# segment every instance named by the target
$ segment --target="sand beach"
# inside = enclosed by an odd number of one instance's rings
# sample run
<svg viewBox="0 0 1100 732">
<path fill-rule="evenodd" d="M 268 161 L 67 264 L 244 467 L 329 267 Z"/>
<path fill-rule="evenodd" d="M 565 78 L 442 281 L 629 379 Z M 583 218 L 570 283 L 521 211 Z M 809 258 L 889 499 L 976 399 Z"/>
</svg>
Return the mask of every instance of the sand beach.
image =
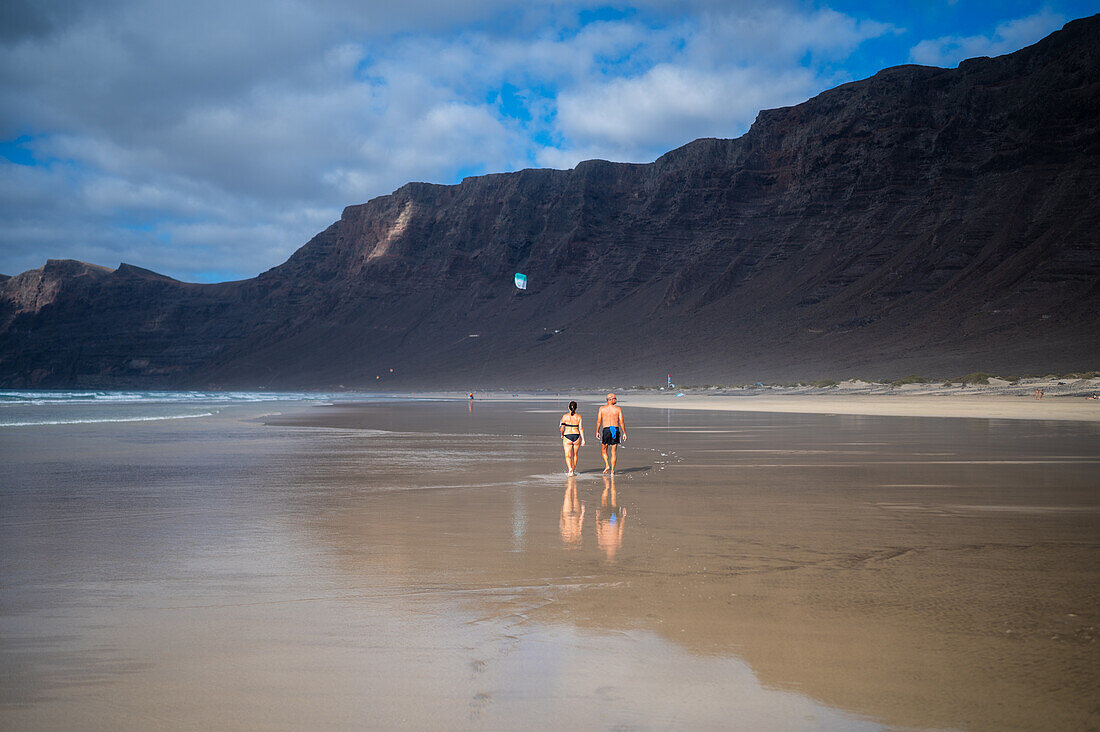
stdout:
<svg viewBox="0 0 1100 732">
<path fill-rule="evenodd" d="M 851 380 L 825 387 L 764 385 L 735 387 L 689 387 L 666 389 L 609 386 L 633 406 L 663 409 L 807 414 L 1039 420 L 1100 421 L 1100 377 L 1049 377 L 1023 378 L 1013 382 L 992 377 L 984 384 L 911 383 L 900 386 Z M 575 397 L 601 404 L 607 391 L 578 388 L 573 390 L 511 391 L 478 392 L 478 399 L 493 401 L 534 400 Z M 461 399 L 466 395 L 452 392 L 424 392 L 417 395 L 426 398 Z M 1042 399 L 1036 398 L 1036 391 L 1042 391 Z"/>
<path fill-rule="evenodd" d="M 171 3 L 125 0 L 80 13 L 67 2 L 8 2 L 4 7 L 3 245 L 0 249 L 0 731 L 632 730 L 1100 732 L 1100 162 L 1100 14 L 1095 3 L 704 2 L 352 3 Z"/>
<path fill-rule="evenodd" d="M 61 424 L 1 430 L 0 651 L 4 673 L 0 723 L 4 728 L 390 728 L 499 729 L 505 728 L 1074 729 L 1096 727 L 1100 566 L 1100 429 L 1093 419 L 1007 417 L 1035 404 L 997 396 L 964 419 L 935 396 L 924 397 L 933 416 L 893 415 L 894 406 L 873 395 L 853 414 L 826 402 L 787 410 L 760 398 L 622 394 L 629 435 L 615 478 L 605 476 L 591 435 L 575 479 L 566 478 L 555 426 L 568 398 L 388 399 L 358 403 L 253 405 L 190 419 L 108 424 Z M 595 396 L 577 399 L 594 424 Z"/>
</svg>

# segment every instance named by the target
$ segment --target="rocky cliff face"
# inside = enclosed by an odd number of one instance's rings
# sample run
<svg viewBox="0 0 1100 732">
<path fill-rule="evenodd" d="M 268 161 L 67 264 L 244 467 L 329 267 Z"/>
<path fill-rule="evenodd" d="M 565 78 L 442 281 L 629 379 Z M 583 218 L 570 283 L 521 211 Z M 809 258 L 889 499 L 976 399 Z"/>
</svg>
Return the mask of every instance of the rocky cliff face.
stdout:
<svg viewBox="0 0 1100 732">
<path fill-rule="evenodd" d="M 831 90 L 795 107 L 763 111 L 748 133 L 736 140 L 697 140 L 645 166 L 588 161 L 569 171 L 531 170 L 468 179 L 455 187 L 415 183 L 353 208 L 284 263 L 252 280 L 214 285 L 185 284 L 125 264 L 114 270 L 51 260 L 44 268 L 0 281 L 0 383 L 9 386 L 368 386 L 379 382 L 387 387 L 654 383 L 671 370 L 684 382 L 706 383 L 833 376 L 954 375 L 979 369 L 1006 372 L 1096 369 L 1100 354 L 1100 21 L 1100 16 L 1071 23 L 1038 44 L 1002 58 L 967 60 L 957 70 L 904 66 Z M 530 290 L 516 292 L 511 274 L 527 273 Z"/>
</svg>

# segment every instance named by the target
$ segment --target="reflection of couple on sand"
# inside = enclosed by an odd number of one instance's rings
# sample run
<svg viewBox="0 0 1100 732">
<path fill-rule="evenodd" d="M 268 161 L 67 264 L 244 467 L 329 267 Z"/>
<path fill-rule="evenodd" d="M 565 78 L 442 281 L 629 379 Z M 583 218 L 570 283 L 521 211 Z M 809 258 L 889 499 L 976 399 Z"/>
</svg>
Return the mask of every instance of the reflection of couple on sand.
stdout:
<svg viewBox="0 0 1100 732">
<path fill-rule="evenodd" d="M 585 510 L 585 505 L 579 498 L 575 477 L 569 477 L 567 481 L 560 519 L 560 531 L 563 544 L 569 549 L 580 549 L 582 542 L 583 521 Z"/>
<path fill-rule="evenodd" d="M 596 536 L 597 546 L 605 552 L 608 559 L 613 559 L 617 551 L 622 545 L 626 510 L 618 505 L 614 475 L 605 475 L 600 507 L 596 511 Z M 582 542 L 585 504 L 580 500 L 577 489 L 576 478 L 568 478 L 560 518 L 560 528 L 563 544 L 569 549 L 580 549 Z"/>
<path fill-rule="evenodd" d="M 617 405 L 617 398 L 612 392 L 606 396 L 607 403 L 598 410 L 596 429 L 597 436 L 601 441 L 602 455 L 605 465 L 604 473 L 614 474 L 617 460 L 617 446 L 626 439 L 625 422 L 622 411 Z M 577 412 L 577 403 L 573 400 L 569 404 L 569 413 L 562 415 L 560 433 L 562 438 L 568 475 L 572 476 L 576 474 L 576 467 L 580 447 L 585 445 L 582 417 Z"/>
<path fill-rule="evenodd" d="M 614 476 L 603 476 L 604 484 L 604 489 L 601 499 L 601 506 L 596 511 L 596 536 L 597 546 L 605 552 L 608 559 L 613 559 L 618 549 L 622 546 L 626 510 L 618 505 Z"/>
</svg>

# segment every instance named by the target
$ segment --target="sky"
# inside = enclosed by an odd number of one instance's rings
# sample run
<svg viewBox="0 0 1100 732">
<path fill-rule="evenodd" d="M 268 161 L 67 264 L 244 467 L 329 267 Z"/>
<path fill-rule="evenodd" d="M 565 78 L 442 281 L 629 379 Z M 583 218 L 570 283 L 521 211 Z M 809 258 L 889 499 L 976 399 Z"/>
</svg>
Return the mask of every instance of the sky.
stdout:
<svg viewBox="0 0 1100 732">
<path fill-rule="evenodd" d="M 121 261 L 195 283 L 249 278 L 276 265 L 339 217 L 342 209 L 391 192 L 410 180 L 453 185 L 467 176 L 537 167 L 568 169 L 589 158 L 645 163 L 698 137 L 736 138 L 746 132 L 760 110 L 796 104 L 839 84 L 867 77 L 884 67 L 910 63 L 954 67 L 964 58 L 1005 54 L 1029 45 L 1073 19 L 1100 12 L 1100 0 L 1019 1 L 802 0 L 642 0 L 626 3 L 471 0 L 189 0 L 0 0 L 0 273 L 11 275 L 66 257 L 116 268 Z"/>
</svg>

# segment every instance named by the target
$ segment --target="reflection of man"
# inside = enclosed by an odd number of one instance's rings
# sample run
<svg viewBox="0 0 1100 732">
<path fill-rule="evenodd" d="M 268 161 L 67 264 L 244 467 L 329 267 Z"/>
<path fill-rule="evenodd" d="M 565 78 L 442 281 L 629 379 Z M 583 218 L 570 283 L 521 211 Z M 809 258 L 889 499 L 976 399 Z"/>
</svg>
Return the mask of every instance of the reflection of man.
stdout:
<svg viewBox="0 0 1100 732">
<path fill-rule="evenodd" d="M 614 559 L 616 552 L 622 545 L 625 516 L 625 509 L 618 506 L 615 484 L 615 478 L 611 476 L 603 476 L 605 488 L 601 498 L 601 506 L 596 511 L 596 528 L 597 546 L 605 552 L 609 560 Z"/>
<path fill-rule="evenodd" d="M 560 531 L 563 544 L 570 549 L 580 549 L 582 541 L 582 533 L 585 504 L 581 502 L 578 495 L 575 477 L 568 477 L 560 519 Z"/>
<path fill-rule="evenodd" d="M 606 396 L 607 403 L 599 408 L 596 426 L 597 437 L 601 440 L 602 457 L 605 463 L 604 473 L 614 474 L 617 457 L 617 447 L 620 441 L 625 441 L 625 423 L 622 411 L 617 405 L 617 398 L 612 392 Z"/>
</svg>

